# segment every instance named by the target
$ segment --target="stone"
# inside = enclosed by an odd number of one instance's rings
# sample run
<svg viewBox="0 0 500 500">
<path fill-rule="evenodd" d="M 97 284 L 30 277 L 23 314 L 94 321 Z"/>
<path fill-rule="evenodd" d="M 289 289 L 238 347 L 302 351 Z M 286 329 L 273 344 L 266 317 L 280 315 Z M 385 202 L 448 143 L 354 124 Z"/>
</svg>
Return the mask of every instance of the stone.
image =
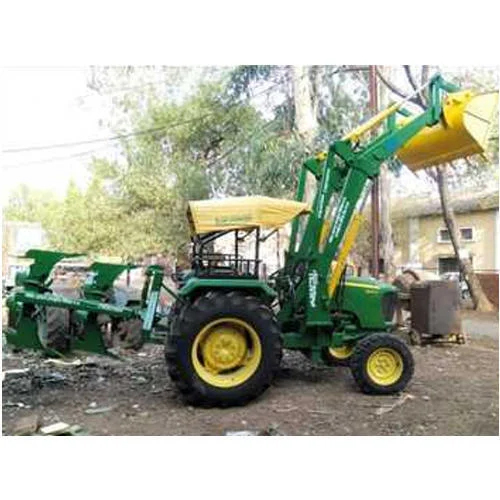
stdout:
<svg viewBox="0 0 500 500">
<path fill-rule="evenodd" d="M 74 425 L 70 427 L 67 432 L 67 435 L 76 436 L 83 436 L 88 435 L 88 432 L 80 426 L 78 425 Z"/>
<path fill-rule="evenodd" d="M 59 372 L 51 372 L 50 374 L 42 376 L 42 382 L 47 383 L 58 383 L 63 382 L 66 380 L 66 376 Z"/>
<path fill-rule="evenodd" d="M 14 427 L 14 435 L 22 436 L 31 435 L 36 433 L 40 426 L 40 417 L 37 415 L 29 415 L 31 416 L 26 416 L 19 419 L 16 423 Z"/>
</svg>

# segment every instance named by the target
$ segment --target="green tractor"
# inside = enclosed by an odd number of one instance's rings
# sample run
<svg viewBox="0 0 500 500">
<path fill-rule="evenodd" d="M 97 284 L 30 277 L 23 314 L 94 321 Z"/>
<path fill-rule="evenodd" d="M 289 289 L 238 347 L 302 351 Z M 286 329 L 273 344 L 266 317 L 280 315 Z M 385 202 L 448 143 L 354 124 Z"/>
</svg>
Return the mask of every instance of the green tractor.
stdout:
<svg viewBox="0 0 500 500">
<path fill-rule="evenodd" d="M 269 386 L 279 366 L 283 348 L 300 350 L 314 362 L 341 365 L 350 364 L 357 381 L 365 392 L 389 393 L 401 390 L 410 379 L 413 369 L 412 357 L 405 344 L 395 336 L 387 334 L 394 328 L 393 318 L 397 297 L 397 288 L 370 278 L 342 277 L 335 293 L 325 303 L 329 323 L 319 321 L 310 327 L 306 324 L 307 304 L 296 295 L 306 272 L 303 266 L 287 271 L 293 256 L 288 250 L 285 267 L 264 281 L 258 278 L 261 274 L 260 243 L 286 222 L 299 223 L 299 217 L 309 216 L 310 224 L 312 215 L 308 205 L 302 202 L 256 196 L 189 202 L 188 216 L 193 234 L 191 271 L 185 275 L 170 315 L 170 329 L 166 338 L 166 359 L 170 376 L 190 404 L 241 405 L 257 396 Z M 219 237 L 232 240 L 233 253 L 214 253 L 213 244 Z M 370 362 L 372 372 L 366 373 L 367 355 L 373 355 Z M 241 246 L 247 247 L 246 256 L 242 256 Z M 318 296 L 311 301 L 315 305 L 321 300 Z M 255 253 L 248 259 L 248 247 Z M 332 274 L 340 264 L 336 261 Z"/>
<path fill-rule="evenodd" d="M 120 321 L 140 322 L 143 342 L 164 342 L 169 375 L 184 398 L 192 404 L 208 406 L 244 405 L 269 387 L 280 364 L 283 348 L 301 351 L 315 363 L 348 365 L 357 384 L 363 392 L 371 394 L 392 394 L 404 389 L 413 376 L 414 362 L 408 347 L 394 332 L 393 318 L 397 301 L 397 288 L 373 278 L 346 277 L 346 261 L 360 226 L 363 208 L 372 184 L 385 161 L 393 168 L 399 168 L 398 158 L 414 171 L 484 151 L 498 100 L 498 94 L 477 95 L 457 88 L 436 75 L 427 84 L 428 107 L 415 116 L 405 108 L 405 101 L 394 104 L 330 146 L 328 150 L 306 160 L 300 171 L 295 201 L 261 197 L 243 197 L 189 202 L 188 218 L 192 231 L 192 266 L 180 278 L 177 292 L 164 285 L 164 271 L 156 266 L 149 266 L 140 302 L 135 304 L 112 304 L 94 291 L 97 281 L 82 299 L 67 299 L 52 293 L 45 283 L 46 275 L 28 278 L 8 299 L 10 309 L 7 340 L 14 345 L 48 349 L 46 307 L 67 309 L 72 320 L 65 323 L 69 348 L 107 352 L 98 319 L 103 314 Z M 283 267 L 264 280 L 259 246 L 273 231 L 290 222 L 291 226 L 290 242 Z M 175 299 L 166 319 L 158 310 L 158 299 L 163 288 Z M 214 242 L 221 237 L 232 238 L 231 254 L 214 252 Z M 315 196 L 310 204 L 304 202 L 307 176 L 312 176 L 316 183 Z M 363 142 L 366 133 L 385 123 L 385 128 L 375 137 Z M 250 259 L 242 247 L 252 248 L 255 254 Z M 37 269 L 36 259 L 29 272 Z M 162 320 L 166 320 L 166 327 L 161 331 Z"/>
</svg>

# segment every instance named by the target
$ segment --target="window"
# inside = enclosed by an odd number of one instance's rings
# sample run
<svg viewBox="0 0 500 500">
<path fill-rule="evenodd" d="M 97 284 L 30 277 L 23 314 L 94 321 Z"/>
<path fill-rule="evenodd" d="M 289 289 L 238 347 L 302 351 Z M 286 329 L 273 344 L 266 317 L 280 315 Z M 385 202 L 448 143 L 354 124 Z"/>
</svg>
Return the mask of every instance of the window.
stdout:
<svg viewBox="0 0 500 500">
<path fill-rule="evenodd" d="M 459 272 L 459 267 L 458 260 L 454 257 L 438 257 L 438 271 L 440 275 L 447 273 L 454 274 Z M 473 259 L 471 255 L 470 260 L 473 265 Z"/>
<path fill-rule="evenodd" d="M 446 229 L 440 229 L 438 233 L 438 242 L 450 242 L 450 238 L 449 231 Z"/>
<path fill-rule="evenodd" d="M 466 228 L 461 228 L 460 231 L 461 235 L 461 239 L 464 241 L 472 241 L 473 239 L 473 229 L 470 227 Z"/>
<path fill-rule="evenodd" d="M 445 273 L 447 273 L 458 272 L 459 270 L 458 262 L 456 258 L 446 257 L 448 258 L 439 258 L 438 261 L 438 266 L 439 274 L 441 275 Z"/>
<path fill-rule="evenodd" d="M 472 227 L 460 227 L 460 237 L 462 242 L 474 241 L 474 231 Z M 449 231 L 446 229 L 440 228 L 438 231 L 438 243 L 447 243 L 451 241 Z"/>
</svg>

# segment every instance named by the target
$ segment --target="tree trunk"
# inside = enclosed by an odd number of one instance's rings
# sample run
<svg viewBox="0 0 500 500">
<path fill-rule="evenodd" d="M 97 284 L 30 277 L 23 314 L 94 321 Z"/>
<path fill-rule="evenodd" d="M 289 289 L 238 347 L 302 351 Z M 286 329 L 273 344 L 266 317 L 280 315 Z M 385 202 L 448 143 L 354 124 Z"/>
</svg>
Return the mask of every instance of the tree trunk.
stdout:
<svg viewBox="0 0 500 500">
<path fill-rule="evenodd" d="M 380 235 L 379 242 L 380 254 L 384 263 L 384 273 L 386 281 L 391 281 L 395 276 L 393 233 L 391 219 L 391 206 L 390 202 L 391 192 L 391 174 L 386 165 L 382 165 L 379 180 L 380 214 Z M 383 109 L 389 106 L 389 96 L 386 86 L 379 86 L 379 109 Z M 387 79 L 392 80 L 391 70 L 390 66 L 380 67 L 380 71 Z"/>
<path fill-rule="evenodd" d="M 396 269 L 394 263 L 394 245 L 391 218 L 391 206 L 390 202 L 391 184 L 391 174 L 386 165 L 382 165 L 379 178 L 380 192 L 380 253 L 384 263 L 384 273 L 386 281 L 392 281 L 396 273 Z"/>
<path fill-rule="evenodd" d="M 483 291 L 479 280 L 475 274 L 470 259 L 466 257 L 461 257 L 460 247 L 459 245 L 460 237 L 453 209 L 450 203 L 447 181 L 446 166 L 437 167 L 437 176 L 436 178 L 440 195 L 443 216 L 454 250 L 455 255 L 458 262 L 460 272 L 466 281 L 475 309 L 479 311 L 494 311 L 494 307 L 490 302 Z"/>
<path fill-rule="evenodd" d="M 292 74 L 295 110 L 295 127 L 299 135 L 305 144 L 311 154 L 318 126 L 316 117 L 314 113 L 311 90 L 311 84 L 309 76 L 309 68 L 305 66 L 293 66 Z M 306 180 L 305 197 L 305 201 L 312 202 L 316 187 L 316 181 L 309 173 Z"/>
</svg>

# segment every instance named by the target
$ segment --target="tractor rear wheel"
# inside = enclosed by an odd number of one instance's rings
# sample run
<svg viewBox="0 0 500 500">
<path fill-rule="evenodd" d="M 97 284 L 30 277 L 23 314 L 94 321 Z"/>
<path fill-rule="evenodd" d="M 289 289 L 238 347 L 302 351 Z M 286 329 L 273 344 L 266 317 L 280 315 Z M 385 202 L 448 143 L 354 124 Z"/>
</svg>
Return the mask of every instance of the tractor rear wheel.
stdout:
<svg viewBox="0 0 500 500">
<path fill-rule="evenodd" d="M 70 348 L 70 311 L 66 309 L 54 307 L 47 307 L 46 310 L 47 334 L 47 347 L 62 353 L 68 352 Z"/>
<path fill-rule="evenodd" d="M 414 362 L 412 354 L 404 342 L 395 336 L 388 334 L 372 334 L 359 341 L 356 345 L 350 361 L 351 372 L 362 392 L 369 394 L 392 394 L 402 391 L 406 386 L 412 377 L 414 369 Z"/>
<path fill-rule="evenodd" d="M 272 311 L 268 306 L 256 297 L 234 292 L 225 293 L 212 291 L 201 296 L 192 303 L 176 309 L 167 335 L 165 354 L 170 377 L 186 400 L 193 405 L 226 407 L 245 404 L 258 396 L 269 387 L 278 368 L 281 355 L 281 340 L 279 327 Z"/>
</svg>

